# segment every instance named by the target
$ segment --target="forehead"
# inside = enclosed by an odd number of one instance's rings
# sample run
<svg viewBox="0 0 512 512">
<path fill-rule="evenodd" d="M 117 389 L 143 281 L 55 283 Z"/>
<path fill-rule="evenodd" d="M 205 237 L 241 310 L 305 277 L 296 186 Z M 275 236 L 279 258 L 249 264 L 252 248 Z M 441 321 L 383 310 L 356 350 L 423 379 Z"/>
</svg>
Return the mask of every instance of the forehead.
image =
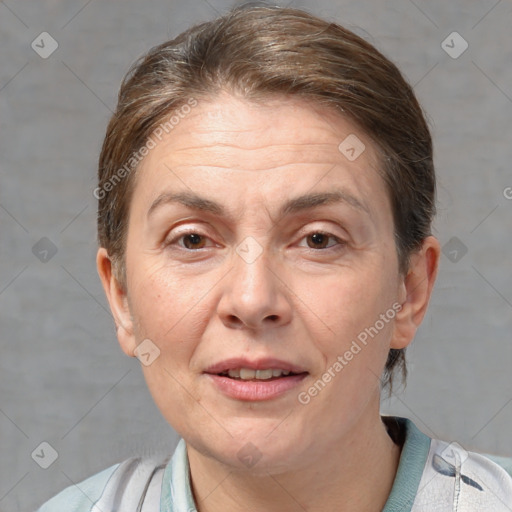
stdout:
<svg viewBox="0 0 512 512">
<path fill-rule="evenodd" d="M 152 136 L 156 144 L 143 161 L 137 173 L 136 196 L 145 195 L 148 200 L 167 186 L 174 186 L 179 189 L 198 192 L 208 190 L 218 196 L 226 197 L 226 187 L 236 189 L 239 195 L 243 191 L 245 203 L 252 198 L 270 202 L 289 194 L 328 189 L 341 185 L 362 202 L 371 201 L 370 195 L 375 194 L 382 202 L 384 183 L 379 174 L 379 158 L 373 144 L 365 133 L 356 125 L 331 109 L 296 97 L 271 97 L 265 101 L 253 102 L 226 94 L 222 94 L 215 98 L 200 101 L 168 132 L 159 137 Z M 240 197 L 230 197 L 233 203 Z"/>
<path fill-rule="evenodd" d="M 365 163 L 375 167 L 379 163 L 376 153 L 366 134 L 351 121 L 332 109 L 298 97 L 290 96 L 275 96 L 258 102 L 237 98 L 225 92 L 214 98 L 202 101 L 187 114 L 183 116 L 177 125 L 159 141 L 160 152 L 166 152 L 177 157 L 181 154 L 191 155 L 200 150 L 213 156 L 221 154 L 223 160 L 244 150 L 252 150 L 255 157 L 266 160 L 270 164 L 285 164 L 289 159 L 309 161 L 322 160 L 330 153 L 338 158 L 340 154 L 339 145 L 350 135 L 358 137 L 361 142 L 365 141 Z M 248 157 L 244 163 L 247 169 L 260 169 L 259 165 L 252 166 Z M 155 160 L 149 155 L 148 161 Z"/>
</svg>

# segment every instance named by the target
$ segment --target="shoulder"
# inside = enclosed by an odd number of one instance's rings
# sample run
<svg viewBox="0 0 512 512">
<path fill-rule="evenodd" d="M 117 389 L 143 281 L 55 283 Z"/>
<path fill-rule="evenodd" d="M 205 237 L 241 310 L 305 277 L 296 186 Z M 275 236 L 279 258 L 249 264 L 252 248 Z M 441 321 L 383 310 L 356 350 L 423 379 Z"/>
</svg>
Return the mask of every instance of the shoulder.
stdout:
<svg viewBox="0 0 512 512">
<path fill-rule="evenodd" d="M 500 466 L 506 471 L 511 478 L 512 478 L 512 457 L 503 457 L 487 454 L 483 454 L 483 456 Z"/>
<path fill-rule="evenodd" d="M 112 476 L 119 468 L 122 464 L 116 464 L 100 472 L 77 484 L 71 485 L 42 505 L 36 512 L 89 512 L 94 504 L 101 496 L 109 480 Z"/>
<path fill-rule="evenodd" d="M 508 458 L 484 455 L 466 450 L 458 444 L 430 438 L 422 432 L 409 419 L 385 416 L 384 420 L 392 438 L 403 447 L 394 483 L 384 511 L 391 512 L 398 510 L 417 512 L 434 509 L 438 512 L 452 512 L 456 510 L 491 510 L 495 512 L 511 512 L 509 507 L 512 502 L 512 459 Z"/>
<path fill-rule="evenodd" d="M 507 507 L 512 501 L 512 460 L 501 457 L 494 457 L 466 450 L 457 443 L 448 443 L 444 441 L 433 439 L 431 445 L 420 488 L 424 491 L 418 495 L 415 505 L 422 509 L 421 505 L 425 505 L 432 502 L 433 497 L 449 496 L 449 500 L 457 510 L 461 507 L 466 510 L 491 510 L 498 512 L 511 510 Z"/>
<path fill-rule="evenodd" d="M 160 474 L 166 463 L 161 464 L 152 459 L 143 459 L 133 457 L 106 469 L 79 483 L 70 486 L 42 505 L 36 512 L 95 512 L 101 510 L 101 512 L 108 512 L 120 510 L 132 510 L 144 498 L 154 476 Z"/>
</svg>

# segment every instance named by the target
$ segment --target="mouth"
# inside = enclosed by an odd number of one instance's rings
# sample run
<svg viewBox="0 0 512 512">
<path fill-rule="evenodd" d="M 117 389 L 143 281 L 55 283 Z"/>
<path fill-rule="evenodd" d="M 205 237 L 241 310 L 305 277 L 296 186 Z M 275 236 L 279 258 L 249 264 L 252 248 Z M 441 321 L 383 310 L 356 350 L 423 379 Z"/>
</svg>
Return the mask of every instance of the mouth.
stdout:
<svg viewBox="0 0 512 512">
<path fill-rule="evenodd" d="M 235 368 L 223 372 L 217 373 L 217 375 L 227 377 L 231 379 L 246 381 L 270 381 L 286 377 L 299 375 L 307 372 L 296 373 L 291 371 L 278 368 L 272 368 L 257 370 L 249 368 Z"/>
<path fill-rule="evenodd" d="M 304 368 L 287 362 L 274 359 L 263 359 L 256 361 L 249 361 L 245 359 L 231 359 L 211 366 L 204 372 L 214 385 L 216 390 L 231 398 L 247 401 L 256 401 L 269 400 L 280 396 L 298 386 L 303 379 L 310 374 Z"/>
</svg>

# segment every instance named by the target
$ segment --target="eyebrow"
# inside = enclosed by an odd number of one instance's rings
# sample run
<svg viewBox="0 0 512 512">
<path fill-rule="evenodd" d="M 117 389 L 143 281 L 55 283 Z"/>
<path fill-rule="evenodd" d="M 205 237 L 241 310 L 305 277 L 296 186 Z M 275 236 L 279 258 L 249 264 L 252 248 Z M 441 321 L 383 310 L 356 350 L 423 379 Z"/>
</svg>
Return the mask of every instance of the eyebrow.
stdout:
<svg viewBox="0 0 512 512">
<path fill-rule="evenodd" d="M 369 209 L 358 199 L 347 191 L 340 189 L 326 192 L 310 193 L 290 199 L 280 207 L 279 218 L 292 214 L 308 210 L 319 206 L 323 206 L 340 203 L 345 203 L 358 210 L 370 214 Z M 176 193 L 170 192 L 166 192 L 161 194 L 154 200 L 149 209 L 147 215 L 148 219 L 160 206 L 177 203 L 191 209 L 207 212 L 228 218 L 230 216 L 224 206 L 217 202 L 192 192 L 185 191 Z"/>
</svg>

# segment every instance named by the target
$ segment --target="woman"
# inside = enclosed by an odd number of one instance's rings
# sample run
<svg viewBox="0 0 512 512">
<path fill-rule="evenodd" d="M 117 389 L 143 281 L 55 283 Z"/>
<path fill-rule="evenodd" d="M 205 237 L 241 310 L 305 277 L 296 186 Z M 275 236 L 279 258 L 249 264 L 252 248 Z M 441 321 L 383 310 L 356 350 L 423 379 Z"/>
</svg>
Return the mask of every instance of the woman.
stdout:
<svg viewBox="0 0 512 512">
<path fill-rule="evenodd" d="M 439 264 L 440 245 L 430 231 L 436 203 L 431 135 L 413 92 L 396 67 L 372 46 L 344 28 L 298 10 L 251 6 L 195 27 L 152 50 L 133 67 L 121 86 L 118 105 L 107 130 L 99 162 L 97 267 L 116 323 L 118 340 L 125 353 L 140 359 L 148 387 L 162 414 L 182 438 L 173 455 L 158 461 L 129 459 L 56 496 L 39 511 L 267 511 L 394 511 L 511 510 L 512 500 L 511 462 L 469 453 L 458 445 L 428 438 L 407 419 L 380 416 L 380 393 L 399 371 L 405 376 L 405 352 L 425 314 Z"/>
</svg>

